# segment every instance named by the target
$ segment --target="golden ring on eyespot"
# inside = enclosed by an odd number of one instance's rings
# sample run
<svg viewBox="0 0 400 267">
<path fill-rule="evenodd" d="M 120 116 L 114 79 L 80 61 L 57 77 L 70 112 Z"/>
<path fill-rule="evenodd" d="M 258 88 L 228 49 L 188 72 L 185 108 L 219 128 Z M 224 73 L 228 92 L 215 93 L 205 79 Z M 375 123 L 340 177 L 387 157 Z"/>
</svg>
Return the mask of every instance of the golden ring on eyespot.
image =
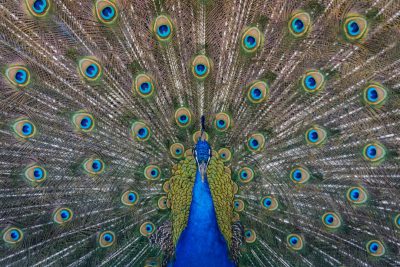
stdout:
<svg viewBox="0 0 400 267">
<path fill-rule="evenodd" d="M 247 183 L 251 181 L 254 177 L 254 172 L 251 168 L 247 167 L 241 167 L 243 168 L 239 169 L 238 174 L 239 181 L 243 183 Z"/>
<path fill-rule="evenodd" d="M 262 150 L 264 148 L 265 144 L 265 136 L 260 133 L 256 133 L 251 135 L 247 138 L 247 140 L 246 145 L 251 152 L 258 152 Z"/>
<path fill-rule="evenodd" d="M 47 171 L 42 167 L 36 164 L 32 165 L 25 169 L 24 175 L 26 179 L 30 182 L 34 184 L 39 184 L 43 182 L 47 179 Z"/>
<path fill-rule="evenodd" d="M 377 108 L 380 108 L 386 101 L 388 97 L 388 95 L 387 91 L 383 85 L 377 82 L 371 82 L 365 88 L 363 92 L 363 98 L 364 102 L 370 106 Z"/>
<path fill-rule="evenodd" d="M 52 4 L 50 0 L 43 0 L 39 1 L 35 0 L 25 0 L 26 7 L 31 15 L 38 18 L 43 17 L 48 14 Z"/>
<path fill-rule="evenodd" d="M 170 146 L 170 153 L 173 158 L 178 159 L 182 158 L 184 155 L 185 149 L 183 145 L 184 144 L 179 143 L 175 143 Z"/>
<path fill-rule="evenodd" d="M 84 170 L 88 173 L 93 175 L 97 175 L 103 173 L 105 169 L 105 164 L 100 158 L 94 157 L 92 158 L 90 158 L 84 161 L 83 166 Z"/>
<path fill-rule="evenodd" d="M 112 246 L 115 243 L 116 239 L 115 233 L 112 231 L 104 231 L 98 234 L 98 236 L 97 241 L 100 247 L 104 248 Z"/>
<path fill-rule="evenodd" d="M 133 139 L 139 141 L 146 141 L 149 139 L 151 135 L 151 131 L 149 127 L 144 123 L 139 121 L 135 121 L 131 126 L 131 130 L 130 132 Z"/>
<path fill-rule="evenodd" d="M 327 134 L 326 130 L 321 127 L 317 125 L 314 125 L 306 131 L 305 136 L 306 142 L 311 145 L 319 145 L 324 144 L 326 140 Z"/>
<path fill-rule="evenodd" d="M 278 202 L 274 196 L 266 196 L 262 198 L 261 202 L 261 206 L 265 209 L 269 211 L 273 211 L 277 209 L 279 205 Z"/>
<path fill-rule="evenodd" d="M 198 140 L 201 136 L 201 131 L 196 131 L 193 135 L 193 139 L 194 143 L 197 143 Z M 208 133 L 204 132 L 205 136 L 205 140 L 208 141 L 209 139 Z"/>
<path fill-rule="evenodd" d="M 182 108 L 178 108 L 175 113 L 175 120 L 178 126 L 182 128 L 186 128 L 187 127 L 191 124 L 192 118 L 192 117 L 191 113 L 189 109 L 184 107 L 180 107 Z"/>
<path fill-rule="evenodd" d="M 88 113 L 84 112 L 77 112 L 72 116 L 72 120 L 73 124 L 77 130 L 85 132 L 89 132 L 92 131 L 95 125 L 95 121 L 92 115 Z"/>
<path fill-rule="evenodd" d="M 155 86 L 153 80 L 149 75 L 145 74 L 140 74 L 135 77 L 134 86 L 134 91 L 142 97 L 145 98 L 151 97 L 154 94 L 155 90 Z"/>
<path fill-rule="evenodd" d="M 303 239 L 300 235 L 296 234 L 289 234 L 287 237 L 287 243 L 290 248 L 297 251 L 302 249 L 304 245 L 304 243 Z"/>
<path fill-rule="evenodd" d="M 152 180 L 156 180 L 160 179 L 161 175 L 161 170 L 158 166 L 154 165 L 149 165 L 145 168 L 144 173 L 144 175 L 146 179 Z"/>
<path fill-rule="evenodd" d="M 366 202 L 368 198 L 367 193 L 364 188 L 363 188 L 359 186 L 353 186 L 355 187 L 350 187 L 347 191 L 346 196 L 348 200 L 348 201 L 354 204 L 362 204 Z"/>
<path fill-rule="evenodd" d="M 248 27 L 244 32 L 241 39 L 241 46 L 244 52 L 248 53 L 252 53 L 256 51 L 261 45 L 263 41 L 263 37 L 260 31 L 257 27 Z"/>
<path fill-rule="evenodd" d="M 386 148 L 382 145 L 376 142 L 371 142 L 373 143 L 369 143 L 363 147 L 363 155 L 364 159 L 370 162 L 375 163 L 379 163 L 383 161 L 385 159 L 386 155 Z"/>
<path fill-rule="evenodd" d="M 118 16 L 118 9 L 114 1 L 106 0 L 97 0 L 95 4 L 95 12 L 98 19 L 98 20 L 104 24 L 108 25 L 113 24 L 116 20 Z"/>
<path fill-rule="evenodd" d="M 25 66 L 19 65 L 14 65 L 9 67 L 8 67 L 5 72 L 6 77 L 9 82 L 13 85 L 20 88 L 27 86 L 31 82 L 31 78 L 30 71 Z"/>
<path fill-rule="evenodd" d="M 170 190 L 170 181 L 168 180 L 166 181 L 165 181 L 162 187 L 164 192 L 168 193 Z"/>
<path fill-rule="evenodd" d="M 377 257 L 383 256 L 385 253 L 385 248 L 382 242 L 378 240 L 370 240 L 366 245 L 367 252 L 371 255 Z"/>
<path fill-rule="evenodd" d="M 222 113 L 218 113 L 215 117 L 214 124 L 215 129 L 218 131 L 223 132 L 227 130 L 231 125 L 231 119 L 229 115 L 227 113 L 221 112 Z"/>
<path fill-rule="evenodd" d="M 101 77 L 102 73 L 102 68 L 99 62 L 93 57 L 85 57 L 80 60 L 78 66 L 79 64 L 79 71 L 82 77 L 89 81 L 95 81 L 99 79 Z"/>
<path fill-rule="evenodd" d="M 233 203 L 234 210 L 237 212 L 239 212 L 243 211 L 245 206 L 243 201 L 239 199 L 235 199 Z"/>
<path fill-rule="evenodd" d="M 57 209 L 56 209 L 53 215 L 53 221 L 56 223 L 61 225 L 71 221 L 73 218 L 73 213 L 71 209 L 66 207 L 61 207 Z"/>
<path fill-rule="evenodd" d="M 324 225 L 329 228 L 333 229 L 338 228 L 341 226 L 341 220 L 339 216 L 335 213 L 333 212 L 325 212 L 322 216 L 321 218 Z"/>
<path fill-rule="evenodd" d="M 153 223 L 149 222 L 144 222 L 140 227 L 140 232 L 142 235 L 147 237 L 151 235 L 156 229 L 155 230 L 155 225 Z"/>
<path fill-rule="evenodd" d="M 368 28 L 368 23 L 366 19 L 362 16 L 358 14 L 349 14 L 344 21 L 343 25 L 343 29 L 346 39 L 350 41 L 356 41 L 361 39 L 366 35 Z"/>
<path fill-rule="evenodd" d="M 253 243 L 255 242 L 257 237 L 255 231 L 253 229 L 245 228 L 244 230 L 244 234 L 245 242 L 248 243 Z"/>
<path fill-rule="evenodd" d="M 239 189 L 238 185 L 234 182 L 233 183 L 233 193 L 236 195 L 238 193 Z"/>
<path fill-rule="evenodd" d="M 268 99 L 269 95 L 269 87 L 266 82 L 258 80 L 256 80 L 250 85 L 248 90 L 247 93 L 247 97 L 250 102 L 256 104 L 258 104 Z"/>
<path fill-rule="evenodd" d="M 322 90 L 325 86 L 325 78 L 323 74 L 318 70 L 309 70 L 302 76 L 301 83 L 303 90 L 309 93 L 315 93 Z"/>
<path fill-rule="evenodd" d="M 129 206 L 133 206 L 137 204 L 139 200 L 139 194 L 136 192 L 132 190 L 128 190 L 123 193 L 121 197 L 121 201 L 124 205 Z"/>
<path fill-rule="evenodd" d="M 171 204 L 168 204 L 168 198 L 165 196 L 161 196 L 158 201 L 158 205 L 159 209 L 164 210 L 168 209 L 168 206 Z"/>
<path fill-rule="evenodd" d="M 24 118 L 20 119 L 17 119 L 14 123 L 12 127 L 14 132 L 17 136 L 21 138 L 26 139 L 34 137 L 37 133 L 37 131 L 36 127 L 34 123 L 27 119 L 22 119 Z"/>
<path fill-rule="evenodd" d="M 164 15 L 160 15 L 154 20 L 152 29 L 158 41 L 168 41 L 172 38 L 174 30 L 171 20 L 166 16 Z"/>
<path fill-rule="evenodd" d="M 300 37 L 304 36 L 309 32 L 311 24 L 311 18 L 309 14 L 305 12 L 301 11 L 297 11 L 292 14 L 292 15 L 288 23 L 288 27 L 291 34 L 296 37 Z"/>
<path fill-rule="evenodd" d="M 222 148 L 218 150 L 218 154 L 220 159 L 224 162 L 229 162 L 232 158 L 232 154 L 230 150 L 231 149 L 226 148 Z"/>
<path fill-rule="evenodd" d="M 2 232 L 3 241 L 9 244 L 16 244 L 23 240 L 24 235 L 21 229 L 17 228 L 19 227 L 10 226 L 10 227 L 5 228 Z"/>
<path fill-rule="evenodd" d="M 291 170 L 290 174 L 290 178 L 294 183 L 298 184 L 302 184 L 308 182 L 311 176 L 309 171 L 306 167 L 300 166 L 296 166 Z"/>
<path fill-rule="evenodd" d="M 208 57 L 207 57 L 203 55 L 197 55 L 193 60 L 191 66 L 192 72 L 195 78 L 202 80 L 206 78 L 210 73 L 211 69 L 211 63 Z"/>
</svg>

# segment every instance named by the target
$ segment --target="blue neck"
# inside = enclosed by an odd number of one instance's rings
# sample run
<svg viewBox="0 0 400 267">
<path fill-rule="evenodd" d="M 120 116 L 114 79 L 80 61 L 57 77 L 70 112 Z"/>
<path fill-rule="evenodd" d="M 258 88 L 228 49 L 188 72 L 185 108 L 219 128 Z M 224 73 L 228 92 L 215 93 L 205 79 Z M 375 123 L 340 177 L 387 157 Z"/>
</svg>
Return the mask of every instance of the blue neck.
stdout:
<svg viewBox="0 0 400 267">
<path fill-rule="evenodd" d="M 206 175 L 203 183 L 201 177 L 199 170 L 197 169 L 189 217 L 187 226 L 179 238 L 176 248 L 176 257 L 175 262 L 169 264 L 169 266 L 180 267 L 180 266 L 201 267 L 231 267 L 235 266 L 229 258 L 229 253 L 226 241 L 220 231 L 218 225 L 211 194 Z"/>
</svg>

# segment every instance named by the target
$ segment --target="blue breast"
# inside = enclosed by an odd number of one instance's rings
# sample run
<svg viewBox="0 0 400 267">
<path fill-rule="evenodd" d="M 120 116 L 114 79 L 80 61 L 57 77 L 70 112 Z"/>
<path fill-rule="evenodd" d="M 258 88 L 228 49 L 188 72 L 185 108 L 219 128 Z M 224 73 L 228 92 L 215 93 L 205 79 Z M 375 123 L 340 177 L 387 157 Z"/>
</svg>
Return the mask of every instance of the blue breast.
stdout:
<svg viewBox="0 0 400 267">
<path fill-rule="evenodd" d="M 202 182 L 199 170 L 197 170 L 189 216 L 188 225 L 182 233 L 178 241 L 176 249 L 176 256 L 175 261 L 170 263 L 168 267 L 188 267 L 231 267 L 235 266 L 230 259 L 227 244 L 220 230 L 219 229 L 209 186 L 207 179 Z"/>
</svg>

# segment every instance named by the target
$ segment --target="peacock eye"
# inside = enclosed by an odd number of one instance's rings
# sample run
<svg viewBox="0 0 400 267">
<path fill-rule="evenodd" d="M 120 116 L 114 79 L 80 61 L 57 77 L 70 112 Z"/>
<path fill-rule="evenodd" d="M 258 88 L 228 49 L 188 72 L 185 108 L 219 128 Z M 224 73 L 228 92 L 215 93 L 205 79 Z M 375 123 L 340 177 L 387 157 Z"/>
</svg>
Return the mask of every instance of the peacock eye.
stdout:
<svg viewBox="0 0 400 267">
<path fill-rule="evenodd" d="M 385 248 L 381 241 L 377 240 L 370 240 L 366 245 L 367 252 L 371 255 L 376 257 L 383 256 L 385 253 Z"/>
<path fill-rule="evenodd" d="M 199 55 L 195 57 L 192 62 L 192 72 L 195 77 L 200 80 L 202 80 L 206 78 L 209 75 L 210 71 L 211 64 L 209 59 L 205 56 L 203 55 Z"/>
<path fill-rule="evenodd" d="M 250 135 L 247 140 L 247 144 L 246 142 L 248 149 L 252 152 L 257 152 L 261 151 L 264 147 L 265 143 L 265 138 L 262 134 L 258 133 L 257 133 Z"/>
<path fill-rule="evenodd" d="M 217 130 L 221 132 L 225 131 L 230 127 L 231 123 L 231 119 L 229 115 L 223 112 L 219 113 L 215 116 L 215 118 L 214 125 L 216 129 Z"/>
<path fill-rule="evenodd" d="M 247 93 L 247 97 L 250 102 L 256 104 L 260 103 L 268 99 L 269 91 L 269 89 L 268 84 L 262 81 L 254 81 L 250 87 L 249 88 Z"/>
<path fill-rule="evenodd" d="M 6 243 L 11 244 L 15 244 L 23 240 L 23 233 L 19 228 L 12 226 L 10 227 L 9 227 L 4 230 L 3 231 L 3 239 Z"/>
<path fill-rule="evenodd" d="M 131 135 L 134 140 L 141 141 L 147 141 L 150 137 L 151 133 L 150 129 L 145 123 L 137 121 L 138 122 L 134 122 L 131 127 Z"/>
<path fill-rule="evenodd" d="M 184 148 L 183 144 L 179 143 L 175 143 L 170 146 L 170 153 L 173 158 L 179 159 L 183 157 L 184 153 Z"/>
<path fill-rule="evenodd" d="M 244 229 L 244 236 L 246 243 L 253 243 L 255 242 L 257 237 L 256 238 L 256 234 L 254 230 L 253 229 L 249 229 L 248 228 Z"/>
<path fill-rule="evenodd" d="M 278 207 L 278 202 L 275 197 L 271 196 L 267 196 L 263 198 L 262 197 L 261 203 L 263 208 L 267 210 L 272 211 L 276 210 Z"/>
<path fill-rule="evenodd" d="M 357 14 L 350 14 L 352 15 L 348 15 L 346 19 L 344 20 L 343 29 L 346 39 L 350 41 L 354 41 L 362 39 L 366 34 L 368 27 L 367 22 L 365 18 Z"/>
<path fill-rule="evenodd" d="M 30 121 L 26 119 L 19 119 L 15 121 L 12 128 L 13 128 L 14 133 L 19 137 L 26 139 L 31 138 L 35 136 L 37 132 L 36 131 L 36 126 Z"/>
<path fill-rule="evenodd" d="M 386 155 L 386 149 L 381 145 L 377 143 L 371 143 L 364 146 L 363 152 L 363 156 L 365 160 L 376 163 L 380 162 L 384 160 Z"/>
<path fill-rule="evenodd" d="M 8 81 L 13 85 L 20 88 L 27 86 L 30 82 L 30 72 L 26 67 L 22 66 L 10 66 L 12 67 L 7 68 L 5 73 Z"/>
<path fill-rule="evenodd" d="M 84 161 L 83 166 L 84 169 L 87 173 L 95 175 L 102 174 L 100 173 L 104 172 L 105 166 L 104 162 L 101 159 L 97 158 L 91 158 Z"/>
<path fill-rule="evenodd" d="M 111 24 L 115 22 L 118 15 L 118 10 L 114 2 L 113 1 L 105 0 L 97 0 L 96 5 L 95 4 L 97 18 L 98 18 L 100 22 L 107 25 Z"/>
<path fill-rule="evenodd" d="M 47 178 L 47 174 L 46 170 L 42 167 L 37 165 L 35 165 L 28 167 L 25 171 L 25 178 L 30 182 L 34 184 L 38 184 L 44 182 L 46 179 Z"/>
<path fill-rule="evenodd" d="M 339 217 L 336 213 L 332 212 L 327 212 L 323 214 L 322 219 L 323 224 L 327 227 L 330 228 L 334 229 L 335 228 L 339 228 L 341 225 L 341 221 Z"/>
<path fill-rule="evenodd" d="M 222 148 L 218 150 L 218 154 L 223 162 L 229 162 L 231 160 L 232 156 L 232 155 L 231 151 L 227 148 Z"/>
<path fill-rule="evenodd" d="M 302 249 L 304 245 L 303 242 L 304 244 L 302 237 L 300 235 L 296 234 L 289 234 L 287 237 L 287 243 L 290 248 L 297 251 Z"/>
<path fill-rule="evenodd" d="M 94 120 L 92 115 L 88 113 L 84 112 L 77 112 L 72 116 L 72 120 L 74 125 L 76 129 L 85 132 L 90 132 L 94 127 Z"/>
<path fill-rule="evenodd" d="M 242 167 L 244 168 L 239 169 L 238 175 L 239 181 L 243 183 L 247 183 L 251 181 L 254 177 L 254 172 L 251 168 L 247 167 Z"/>
<path fill-rule="evenodd" d="M 115 242 L 116 240 L 115 233 L 111 231 L 102 231 L 98 236 L 98 243 L 100 247 L 104 248 L 112 246 Z"/>
<path fill-rule="evenodd" d="M 233 207 L 235 211 L 240 212 L 244 210 L 244 202 L 242 200 L 238 199 L 236 199 L 235 201 L 234 199 L 233 206 Z"/>
<path fill-rule="evenodd" d="M 304 12 L 296 12 L 298 13 L 294 13 L 289 21 L 289 30 L 292 35 L 296 37 L 301 37 L 305 35 L 309 32 L 311 21 L 310 15 L 308 13 Z"/>
<path fill-rule="evenodd" d="M 186 128 L 187 127 L 191 124 L 192 116 L 190 110 L 184 107 L 180 107 L 182 108 L 178 108 L 175 113 L 175 120 L 178 126 L 182 128 Z"/>
<path fill-rule="evenodd" d="M 396 215 L 394 219 L 394 223 L 396 227 L 400 229 L 400 213 Z"/>
<path fill-rule="evenodd" d="M 201 136 L 201 131 L 196 131 L 192 136 L 193 142 L 196 144 L 198 140 Z M 209 138 L 209 137 L 207 132 L 203 132 L 205 133 L 205 138 L 207 142 Z"/>
<path fill-rule="evenodd" d="M 157 39 L 160 41 L 168 41 L 171 39 L 173 31 L 173 28 L 171 20 L 166 16 L 162 15 L 159 15 L 155 20 L 153 26 L 153 30 L 155 34 Z"/>
<path fill-rule="evenodd" d="M 159 209 L 164 210 L 165 210 L 169 207 L 169 203 L 167 197 L 165 196 L 161 196 L 163 197 L 160 197 L 158 201 L 158 205 Z"/>
<path fill-rule="evenodd" d="M 385 102 L 387 99 L 387 90 L 381 84 L 377 83 L 371 83 L 364 89 L 363 94 L 363 99 L 365 103 L 372 107 L 380 108 Z"/>
<path fill-rule="evenodd" d="M 325 84 L 325 78 L 323 74 L 317 70 L 311 70 L 306 72 L 303 76 L 301 81 L 302 87 L 306 92 L 310 93 L 314 93 L 323 89 Z"/>
<path fill-rule="evenodd" d="M 352 187 L 348 189 L 346 196 L 349 202 L 355 204 L 361 204 L 366 202 L 368 197 L 366 192 L 362 187 L 356 186 L 358 187 Z"/>
<path fill-rule="evenodd" d="M 66 207 L 63 207 L 59 208 L 54 212 L 53 219 L 54 222 L 61 225 L 66 223 L 72 220 L 73 216 L 73 214 L 72 210 Z"/>
<path fill-rule="evenodd" d="M 96 59 L 85 57 L 79 61 L 79 71 L 82 77 L 89 81 L 97 81 L 101 76 L 102 72 L 102 68 L 100 64 L 98 63 Z"/>
<path fill-rule="evenodd" d="M 161 171 L 159 167 L 155 165 L 148 165 L 145 169 L 144 174 L 146 179 L 153 180 L 157 180 L 159 179 L 161 175 Z"/>
<path fill-rule="evenodd" d="M 51 2 L 46 0 L 25 0 L 25 3 L 28 10 L 32 15 L 36 17 L 40 17 L 45 16 L 48 12 L 49 11 Z"/>
<path fill-rule="evenodd" d="M 291 171 L 290 176 L 291 180 L 295 183 L 302 184 L 307 182 L 310 178 L 310 174 L 307 168 L 300 166 L 295 166 Z"/>
<path fill-rule="evenodd" d="M 305 135 L 307 143 L 313 145 L 318 145 L 323 144 L 326 140 L 327 135 L 326 130 L 321 127 L 316 125 L 307 130 Z"/>
<path fill-rule="evenodd" d="M 133 206 L 138 203 L 139 197 L 139 196 L 135 191 L 129 190 L 123 193 L 121 197 L 121 201 L 124 205 L 129 206 Z"/>
<path fill-rule="evenodd" d="M 153 223 L 149 222 L 144 222 L 140 227 L 140 233 L 144 236 L 150 236 L 155 230 L 155 225 Z"/>
<path fill-rule="evenodd" d="M 159 267 L 161 266 L 160 261 L 158 258 L 148 258 L 145 262 L 145 263 L 144 267 Z"/>
<path fill-rule="evenodd" d="M 245 53 L 252 53 L 256 51 L 261 45 L 262 40 L 262 36 L 260 31 L 258 28 L 254 27 L 250 27 L 245 30 L 242 36 L 242 41 L 241 46 Z"/>
<path fill-rule="evenodd" d="M 154 83 L 151 77 L 146 74 L 140 74 L 136 76 L 134 84 L 134 89 L 141 97 L 146 98 L 147 98 L 153 95 L 155 91 L 155 88 Z"/>
</svg>

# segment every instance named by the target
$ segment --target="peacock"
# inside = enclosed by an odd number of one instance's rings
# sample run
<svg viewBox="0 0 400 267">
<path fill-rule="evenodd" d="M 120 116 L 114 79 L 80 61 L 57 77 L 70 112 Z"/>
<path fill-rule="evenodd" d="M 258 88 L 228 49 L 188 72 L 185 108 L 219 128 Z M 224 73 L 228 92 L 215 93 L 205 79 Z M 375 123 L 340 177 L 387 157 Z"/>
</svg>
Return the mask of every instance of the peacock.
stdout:
<svg viewBox="0 0 400 267">
<path fill-rule="evenodd" d="M 171 267 L 334 266 L 400 266 L 400 1 L 396 0 L 111 0 L 0 0 L 0 266 L 166 266 Z"/>
</svg>

